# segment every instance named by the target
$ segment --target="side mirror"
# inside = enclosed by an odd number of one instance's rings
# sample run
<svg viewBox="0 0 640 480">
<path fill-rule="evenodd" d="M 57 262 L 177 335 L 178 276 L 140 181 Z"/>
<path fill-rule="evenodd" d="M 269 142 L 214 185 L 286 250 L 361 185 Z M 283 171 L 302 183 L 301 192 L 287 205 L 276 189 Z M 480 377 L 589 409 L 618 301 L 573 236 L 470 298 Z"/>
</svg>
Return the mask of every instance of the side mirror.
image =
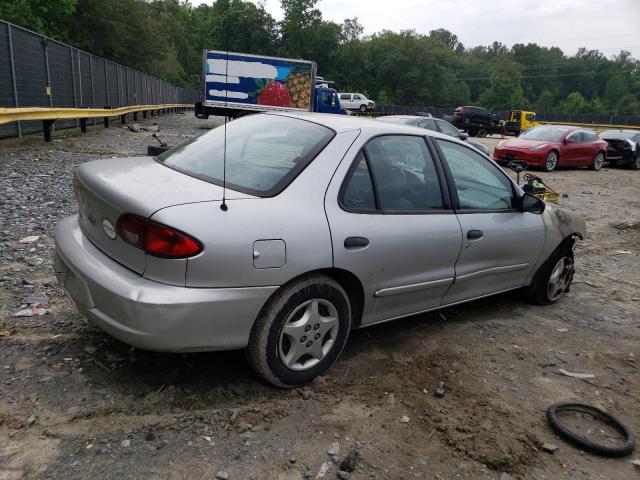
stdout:
<svg viewBox="0 0 640 480">
<path fill-rule="evenodd" d="M 529 193 L 525 193 L 520 199 L 520 211 L 537 214 L 541 214 L 544 212 L 546 205 L 544 201 L 533 195 Z"/>
<path fill-rule="evenodd" d="M 464 140 L 463 141 L 468 139 L 468 134 L 464 132 L 461 132 L 460 135 L 460 140 Z"/>
</svg>

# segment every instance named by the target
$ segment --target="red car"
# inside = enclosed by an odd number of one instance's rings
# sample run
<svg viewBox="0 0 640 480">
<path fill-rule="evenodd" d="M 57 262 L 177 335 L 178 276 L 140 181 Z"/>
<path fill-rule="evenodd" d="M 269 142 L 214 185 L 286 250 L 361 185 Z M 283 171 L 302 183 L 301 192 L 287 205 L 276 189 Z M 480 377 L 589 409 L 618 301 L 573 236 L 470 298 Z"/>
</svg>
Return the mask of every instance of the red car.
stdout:
<svg viewBox="0 0 640 480">
<path fill-rule="evenodd" d="M 568 167 L 588 167 L 594 170 L 599 170 L 605 162 L 608 143 L 589 131 L 578 127 L 542 125 L 528 130 L 518 137 L 500 141 L 494 151 L 493 158 L 499 163 L 505 165 L 514 160 L 524 160 L 532 166 L 541 168 L 545 171 L 553 171 L 557 166 Z"/>
</svg>

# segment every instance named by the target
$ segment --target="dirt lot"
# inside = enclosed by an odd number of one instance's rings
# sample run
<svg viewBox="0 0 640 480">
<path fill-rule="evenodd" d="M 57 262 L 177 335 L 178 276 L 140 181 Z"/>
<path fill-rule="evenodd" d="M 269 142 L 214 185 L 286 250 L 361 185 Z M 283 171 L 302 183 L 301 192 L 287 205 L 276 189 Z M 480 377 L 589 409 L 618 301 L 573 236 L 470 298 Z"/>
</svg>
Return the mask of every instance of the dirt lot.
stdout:
<svg viewBox="0 0 640 480">
<path fill-rule="evenodd" d="M 612 412 L 636 432 L 640 432 L 640 222 L 640 172 L 606 168 L 601 171 L 563 170 L 543 177 L 568 196 L 561 204 L 585 216 L 590 236 L 577 247 L 577 273 L 573 290 L 554 307 L 531 307 L 514 293 L 354 332 L 340 360 L 327 375 L 306 388 L 286 392 L 268 386 L 250 370 L 242 353 L 160 354 L 131 349 L 86 322 L 57 285 L 52 270 L 53 228 L 57 219 L 76 211 L 71 172 L 74 166 L 91 159 L 144 153 L 151 133 L 133 133 L 114 126 L 110 129 L 94 128 L 85 137 L 76 132 L 55 132 L 55 141 L 46 145 L 39 137 L 0 141 L 0 333 L 0 479 L 35 478 L 113 478 L 214 479 L 223 468 L 231 479 L 284 479 L 323 478 L 337 478 L 331 452 L 339 464 L 352 448 L 360 453 L 352 479 L 637 479 L 640 473 L 631 463 L 640 453 L 616 461 L 582 453 L 555 437 L 546 424 L 545 411 L 550 404 L 568 399 L 590 403 Z M 161 132 L 173 143 L 199 132 L 204 122 L 178 114 L 146 119 L 159 121 Z M 49 295 L 48 314 L 37 317 L 12 317 L 26 296 L 36 294 Z M 596 375 L 584 381 L 559 375 L 559 369 Z M 447 395 L 437 399 L 432 391 L 444 381 Z M 560 447 L 553 455 L 540 449 L 544 441 Z M 34 243 L 18 243 L 26 236 L 40 236 Z M 498 139 L 482 139 L 492 147 Z"/>
</svg>

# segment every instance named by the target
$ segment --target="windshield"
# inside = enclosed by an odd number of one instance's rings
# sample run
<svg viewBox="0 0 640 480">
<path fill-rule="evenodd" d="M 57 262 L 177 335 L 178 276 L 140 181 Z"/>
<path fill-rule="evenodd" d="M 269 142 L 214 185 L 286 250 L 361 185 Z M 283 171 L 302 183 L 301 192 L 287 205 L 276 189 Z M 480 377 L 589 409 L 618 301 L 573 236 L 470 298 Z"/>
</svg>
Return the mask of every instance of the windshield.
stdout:
<svg viewBox="0 0 640 480">
<path fill-rule="evenodd" d="M 229 188 L 243 192 L 265 197 L 277 195 L 309 164 L 334 136 L 334 132 L 328 128 L 308 121 L 283 116 L 260 114 L 246 116 L 228 123 L 226 127 L 226 184 Z M 221 126 L 174 148 L 158 156 L 157 160 L 167 166 L 187 174 L 218 185 L 223 183 L 224 132 L 225 128 Z"/>
<path fill-rule="evenodd" d="M 541 127 L 536 127 L 529 130 L 520 135 L 520 139 L 521 138 L 528 140 L 555 141 L 560 141 L 561 139 L 572 128 L 553 127 L 543 126 Z"/>
<path fill-rule="evenodd" d="M 636 136 L 640 136 L 640 131 L 636 131 L 626 130 L 628 131 L 620 130 L 610 130 L 600 133 L 600 137 L 604 139 L 631 139 Z"/>
</svg>

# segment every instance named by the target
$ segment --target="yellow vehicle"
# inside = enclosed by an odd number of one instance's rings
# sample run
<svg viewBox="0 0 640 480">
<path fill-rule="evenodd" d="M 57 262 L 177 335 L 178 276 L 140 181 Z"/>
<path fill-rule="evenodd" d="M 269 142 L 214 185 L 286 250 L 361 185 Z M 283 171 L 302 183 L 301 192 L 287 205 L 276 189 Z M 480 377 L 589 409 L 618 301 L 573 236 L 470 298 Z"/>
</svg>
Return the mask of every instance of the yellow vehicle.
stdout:
<svg viewBox="0 0 640 480">
<path fill-rule="evenodd" d="M 506 123 L 506 127 L 508 134 L 517 136 L 528 129 L 538 125 L 536 121 L 536 112 L 526 111 L 514 110 L 510 112 L 508 121 Z"/>
</svg>

